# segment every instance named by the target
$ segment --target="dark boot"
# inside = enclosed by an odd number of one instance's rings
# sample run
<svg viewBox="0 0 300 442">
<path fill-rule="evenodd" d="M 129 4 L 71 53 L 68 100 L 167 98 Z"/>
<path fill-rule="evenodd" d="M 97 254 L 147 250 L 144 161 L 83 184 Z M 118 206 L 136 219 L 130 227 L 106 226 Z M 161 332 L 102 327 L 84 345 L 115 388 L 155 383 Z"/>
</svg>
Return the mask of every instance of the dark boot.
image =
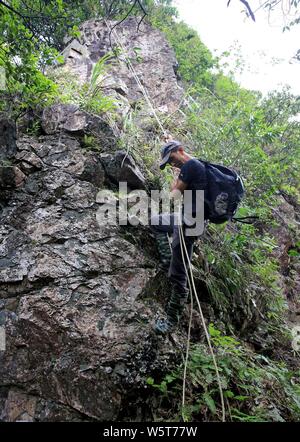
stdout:
<svg viewBox="0 0 300 442">
<path fill-rule="evenodd" d="M 158 320 L 155 325 L 155 329 L 156 333 L 161 334 L 166 334 L 172 332 L 176 328 L 178 324 L 184 309 L 188 296 L 188 291 L 179 290 L 179 289 L 173 286 L 171 296 L 169 300 L 166 308 L 166 312 L 167 318 Z"/>
<path fill-rule="evenodd" d="M 168 271 L 169 268 L 172 255 L 170 248 L 168 237 L 167 233 L 156 233 L 155 235 L 157 242 L 159 252 L 160 256 L 161 267 L 163 271 Z"/>
</svg>

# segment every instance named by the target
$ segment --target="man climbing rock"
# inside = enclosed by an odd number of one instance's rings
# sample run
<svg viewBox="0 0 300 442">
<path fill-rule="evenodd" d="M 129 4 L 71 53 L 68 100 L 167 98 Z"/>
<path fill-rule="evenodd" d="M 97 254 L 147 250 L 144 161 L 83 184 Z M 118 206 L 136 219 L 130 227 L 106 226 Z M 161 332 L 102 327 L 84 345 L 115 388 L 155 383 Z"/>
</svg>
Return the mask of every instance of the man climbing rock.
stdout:
<svg viewBox="0 0 300 442">
<path fill-rule="evenodd" d="M 160 254 L 161 266 L 168 273 L 172 286 L 171 294 L 168 301 L 166 309 L 166 319 L 159 319 L 155 325 L 155 331 L 160 334 L 166 334 L 174 330 L 179 321 L 188 297 L 189 291 L 187 287 L 187 275 L 185 269 L 189 267 L 187 259 L 184 264 L 180 242 L 180 233 L 178 224 L 175 213 L 164 213 L 150 217 L 150 226 L 156 237 Z M 160 169 L 164 169 L 168 163 L 177 171 L 178 175 L 171 188 L 171 195 L 179 191 L 183 194 L 185 190 L 192 190 L 192 198 L 188 207 L 184 207 L 182 223 L 182 228 L 185 245 L 190 261 L 192 257 L 194 241 L 200 236 L 192 236 L 186 232 L 188 227 L 193 228 L 197 211 L 205 209 L 198 204 L 196 200 L 196 190 L 204 190 L 206 183 L 205 169 L 202 163 L 195 158 L 188 154 L 182 145 L 179 141 L 173 140 L 164 145 L 161 150 L 161 158 Z M 172 243 L 170 249 L 168 234 L 172 235 Z"/>
</svg>

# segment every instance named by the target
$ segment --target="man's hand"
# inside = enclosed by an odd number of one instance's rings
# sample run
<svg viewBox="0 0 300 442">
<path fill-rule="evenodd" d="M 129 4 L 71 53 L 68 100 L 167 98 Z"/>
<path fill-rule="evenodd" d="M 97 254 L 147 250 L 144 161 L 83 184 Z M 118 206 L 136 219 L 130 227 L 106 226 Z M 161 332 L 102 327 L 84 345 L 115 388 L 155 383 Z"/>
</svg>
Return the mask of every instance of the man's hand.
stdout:
<svg viewBox="0 0 300 442">
<path fill-rule="evenodd" d="M 171 170 L 171 172 L 175 180 L 176 178 L 176 181 L 180 173 L 181 169 L 176 167 L 172 167 Z"/>
<path fill-rule="evenodd" d="M 187 185 L 187 184 L 181 180 L 179 179 L 178 178 L 172 186 L 171 189 L 171 193 L 175 191 L 176 189 L 177 191 L 179 190 L 182 194 L 185 189 L 186 191 Z"/>
<path fill-rule="evenodd" d="M 173 140 L 173 137 L 169 134 L 165 134 L 163 137 L 164 142 L 167 143 Z"/>
</svg>

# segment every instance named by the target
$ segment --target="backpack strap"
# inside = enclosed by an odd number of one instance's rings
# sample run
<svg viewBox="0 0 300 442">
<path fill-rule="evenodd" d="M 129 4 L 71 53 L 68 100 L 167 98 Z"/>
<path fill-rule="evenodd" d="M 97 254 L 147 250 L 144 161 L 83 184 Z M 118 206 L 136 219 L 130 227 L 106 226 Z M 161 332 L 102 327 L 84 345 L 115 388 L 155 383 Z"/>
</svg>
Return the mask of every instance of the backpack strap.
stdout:
<svg viewBox="0 0 300 442">
<path fill-rule="evenodd" d="M 259 216 L 248 216 L 244 217 L 233 217 L 230 219 L 234 222 L 240 222 L 246 224 L 253 224 L 254 221 L 253 220 L 258 219 L 259 219 Z M 246 220 L 246 219 L 252 220 L 253 221 L 244 221 L 242 220 Z"/>
</svg>

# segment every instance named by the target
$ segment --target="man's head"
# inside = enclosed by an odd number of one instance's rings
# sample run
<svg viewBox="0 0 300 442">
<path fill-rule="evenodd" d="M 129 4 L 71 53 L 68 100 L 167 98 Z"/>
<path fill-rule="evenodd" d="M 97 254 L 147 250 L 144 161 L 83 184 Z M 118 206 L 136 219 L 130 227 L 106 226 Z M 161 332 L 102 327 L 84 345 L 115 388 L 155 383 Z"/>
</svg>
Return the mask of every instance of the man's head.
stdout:
<svg viewBox="0 0 300 442">
<path fill-rule="evenodd" d="M 181 168 L 181 167 L 190 157 L 184 150 L 184 149 L 182 145 L 179 141 L 173 140 L 164 145 L 161 150 L 161 157 L 162 159 L 160 165 L 160 169 L 164 169 L 165 168 L 167 164 L 169 164 L 173 167 Z"/>
</svg>

